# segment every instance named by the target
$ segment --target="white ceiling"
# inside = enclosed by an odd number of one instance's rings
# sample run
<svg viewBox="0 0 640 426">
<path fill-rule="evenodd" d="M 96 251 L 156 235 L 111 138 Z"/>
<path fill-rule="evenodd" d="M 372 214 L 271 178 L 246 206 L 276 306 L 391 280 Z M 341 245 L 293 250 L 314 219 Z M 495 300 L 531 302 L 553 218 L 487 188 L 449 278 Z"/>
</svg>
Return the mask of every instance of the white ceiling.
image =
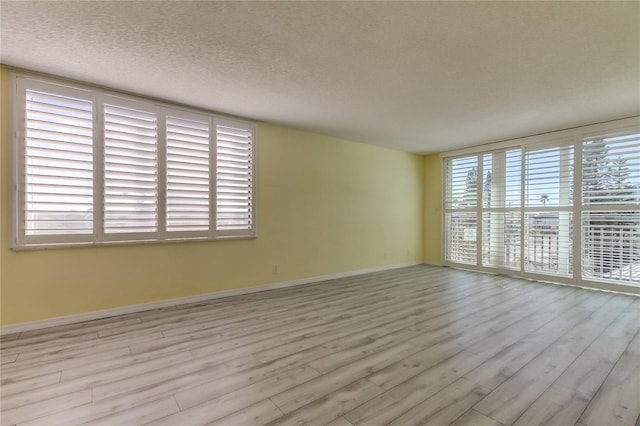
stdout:
<svg viewBox="0 0 640 426">
<path fill-rule="evenodd" d="M 280 123 L 329 135 L 414 152 L 435 152 L 566 128 L 640 114 L 640 2 L 144 2 L 1 2 L 1 63 L 39 71 L 254 119 Z"/>
</svg>

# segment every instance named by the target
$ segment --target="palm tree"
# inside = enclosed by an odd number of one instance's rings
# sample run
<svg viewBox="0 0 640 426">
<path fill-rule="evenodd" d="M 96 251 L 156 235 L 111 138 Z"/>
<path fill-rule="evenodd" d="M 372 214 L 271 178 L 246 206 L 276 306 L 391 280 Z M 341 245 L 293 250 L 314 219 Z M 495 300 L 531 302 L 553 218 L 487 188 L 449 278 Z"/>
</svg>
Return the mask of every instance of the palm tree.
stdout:
<svg viewBox="0 0 640 426">
<path fill-rule="evenodd" d="M 549 195 L 547 194 L 541 194 L 540 197 L 540 202 L 545 206 L 549 199 Z"/>
</svg>

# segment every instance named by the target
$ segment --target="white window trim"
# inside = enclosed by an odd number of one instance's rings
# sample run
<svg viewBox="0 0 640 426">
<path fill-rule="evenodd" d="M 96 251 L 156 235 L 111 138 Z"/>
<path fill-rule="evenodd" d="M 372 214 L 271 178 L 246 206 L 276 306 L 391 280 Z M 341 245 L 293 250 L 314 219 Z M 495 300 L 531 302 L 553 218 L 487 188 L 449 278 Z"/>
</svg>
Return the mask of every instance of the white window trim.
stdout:
<svg viewBox="0 0 640 426">
<path fill-rule="evenodd" d="M 17 250 L 44 249 L 69 247 L 223 240 L 230 239 L 251 239 L 257 237 L 257 189 L 256 185 L 257 165 L 257 147 L 256 123 L 246 119 L 224 116 L 209 111 L 166 102 L 133 94 L 125 93 L 102 87 L 26 71 L 12 70 L 10 74 L 9 98 L 11 107 L 9 152 L 10 164 L 9 182 L 11 190 L 9 214 L 10 249 Z M 90 234 L 67 235 L 63 238 L 59 235 L 25 235 L 25 149 L 26 137 L 24 124 L 25 116 L 25 88 L 38 88 L 44 91 L 51 91 L 51 86 L 57 86 L 55 92 L 93 100 L 94 216 L 94 232 Z M 104 128 L 103 107 L 105 98 L 114 98 L 123 104 L 142 105 L 158 113 L 158 229 L 156 233 L 104 234 L 104 147 L 103 132 Z M 177 114 L 181 117 L 207 118 L 210 127 L 209 134 L 210 145 L 209 152 L 210 177 L 209 212 L 209 231 L 166 231 L 166 137 L 165 116 L 172 113 Z M 251 133 L 251 196 L 250 213 L 252 221 L 250 230 L 217 230 L 215 221 L 216 197 L 216 126 L 220 124 L 234 125 Z"/>
<path fill-rule="evenodd" d="M 576 286 L 635 294 L 640 294 L 640 286 L 633 284 L 586 279 L 582 275 L 582 248 L 583 244 L 582 213 L 595 210 L 628 210 L 628 206 L 582 206 L 581 191 L 573 191 L 573 205 L 569 207 L 525 207 L 524 169 L 522 174 L 521 193 L 521 222 L 524 226 L 524 212 L 536 210 L 572 211 L 574 224 L 573 233 L 573 277 L 565 277 L 525 271 L 523 267 L 519 270 L 482 266 L 481 240 L 477 244 L 477 260 L 476 265 L 458 263 L 447 260 L 447 246 L 446 214 L 457 209 L 446 209 L 447 183 L 447 168 L 442 165 L 442 196 L 441 241 L 443 265 L 452 267 L 475 270 L 488 273 L 499 273 L 519 277 L 566 284 Z M 582 144 L 584 140 L 613 137 L 631 132 L 640 132 L 640 116 L 633 117 L 521 138 L 481 145 L 440 153 L 441 161 L 472 156 L 478 156 L 478 177 L 482 172 L 482 154 L 521 148 L 523 159 L 526 152 L 535 149 L 574 145 L 574 188 L 582 188 Z M 481 239 L 482 227 L 481 221 L 482 207 L 482 179 L 478 179 L 477 184 L 478 203 L 476 207 L 465 211 L 475 212 L 479 222 L 476 233 Z M 521 232 L 521 245 L 524 238 L 524 227 Z"/>
</svg>

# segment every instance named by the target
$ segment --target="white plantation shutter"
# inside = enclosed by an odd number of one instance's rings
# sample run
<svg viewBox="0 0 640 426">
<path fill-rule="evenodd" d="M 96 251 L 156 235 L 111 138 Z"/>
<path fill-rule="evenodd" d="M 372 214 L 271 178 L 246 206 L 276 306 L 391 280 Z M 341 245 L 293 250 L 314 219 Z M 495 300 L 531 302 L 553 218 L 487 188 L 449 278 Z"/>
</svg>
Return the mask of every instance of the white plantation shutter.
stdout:
<svg viewBox="0 0 640 426">
<path fill-rule="evenodd" d="M 584 141 L 583 147 L 582 186 L 583 184 L 582 199 L 583 205 L 640 205 L 640 134 L 630 134 L 628 135 Z"/>
<path fill-rule="evenodd" d="M 235 235 L 239 233 L 247 235 L 254 231 L 253 194 L 253 129 L 245 123 L 230 121 L 216 121 L 216 229 L 219 235 Z"/>
<path fill-rule="evenodd" d="M 574 151 L 573 146 L 560 146 L 551 148 L 529 149 L 525 155 L 525 206 L 534 208 L 559 206 L 568 207 L 574 204 L 571 189 L 573 178 L 573 169 Z"/>
<path fill-rule="evenodd" d="M 521 227 L 520 212 L 512 211 L 507 212 L 483 212 L 482 216 L 483 224 L 483 266 L 520 270 L 521 251 L 520 246 Z"/>
<path fill-rule="evenodd" d="M 85 95 L 68 95 L 37 90 L 25 90 L 24 189 L 24 207 L 23 214 L 25 237 L 34 236 L 81 234 L 93 234 L 93 143 L 92 139 L 93 125 L 93 102 Z"/>
<path fill-rule="evenodd" d="M 156 232 L 158 228 L 158 142 L 157 115 L 141 106 L 124 106 L 122 101 L 109 99 L 105 102 L 104 109 L 104 233 L 143 233 Z"/>
<path fill-rule="evenodd" d="M 445 256 L 446 260 L 457 263 L 475 265 L 477 261 L 478 195 L 478 155 L 460 158 L 450 159 L 445 162 L 446 186 L 445 195 L 445 219 L 446 233 Z"/>
<path fill-rule="evenodd" d="M 525 239 L 524 243 L 525 261 L 525 271 L 527 272 L 568 277 L 573 276 L 573 213 L 565 211 L 549 211 L 547 212 L 525 212 Z"/>
<path fill-rule="evenodd" d="M 477 204 L 477 186 L 478 160 L 477 156 L 458 158 L 447 160 L 445 166 L 446 180 L 445 203 L 445 208 L 451 209 L 458 208 L 474 208 Z"/>
<path fill-rule="evenodd" d="M 204 231 L 199 234 L 204 236 L 209 229 L 210 213 L 210 197 L 209 193 L 210 183 L 210 125 L 207 117 L 193 117 L 185 118 L 184 114 L 177 116 L 173 113 L 166 117 L 167 164 L 166 169 L 166 204 L 167 218 L 166 231 L 171 232 L 189 232 Z"/>
<path fill-rule="evenodd" d="M 520 149 L 498 152 L 483 155 L 482 198 L 482 262 L 484 266 L 519 270 L 521 266 L 521 194 L 522 154 Z"/>
<path fill-rule="evenodd" d="M 255 237 L 255 124 L 249 121 L 222 118 L 206 112 L 21 72 L 12 72 L 14 119 L 12 123 L 13 144 L 11 151 L 12 182 L 11 249 L 28 248 L 187 240 L 207 240 Z"/>
<path fill-rule="evenodd" d="M 640 133 L 632 133 L 583 141 L 582 176 L 582 230 L 583 250 L 582 274 L 586 278 L 598 281 L 613 281 L 636 285 L 640 285 Z"/>
<path fill-rule="evenodd" d="M 445 213 L 446 230 L 447 234 L 446 249 L 446 260 L 457 263 L 472 265 L 477 264 L 477 214 L 475 211 L 471 212 L 458 212 Z"/>
<path fill-rule="evenodd" d="M 572 145 L 536 149 L 532 148 L 525 152 L 525 236 L 524 243 L 525 271 L 535 273 L 568 277 L 573 276 L 573 196 L 572 191 L 574 163 L 574 149 Z"/>
<path fill-rule="evenodd" d="M 584 277 L 590 279 L 598 281 L 617 281 L 640 285 L 640 208 L 626 211 L 593 211 L 583 212 L 582 220 L 583 236 L 583 263 L 582 272 Z"/>
<path fill-rule="evenodd" d="M 519 209 L 521 206 L 521 195 L 522 153 L 521 149 L 516 149 L 488 154 L 483 154 L 483 174 L 482 178 L 483 200 L 483 208 L 487 209 L 496 208 Z"/>
</svg>

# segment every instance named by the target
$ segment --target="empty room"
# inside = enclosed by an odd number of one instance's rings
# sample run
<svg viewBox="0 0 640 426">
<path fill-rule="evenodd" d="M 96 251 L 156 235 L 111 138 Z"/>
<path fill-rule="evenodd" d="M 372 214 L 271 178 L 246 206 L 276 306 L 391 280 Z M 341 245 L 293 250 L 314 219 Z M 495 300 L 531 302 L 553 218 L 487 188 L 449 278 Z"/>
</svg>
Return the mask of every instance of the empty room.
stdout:
<svg viewBox="0 0 640 426">
<path fill-rule="evenodd" d="M 0 425 L 164 425 L 273 426 L 277 425 L 640 426 L 640 2 L 164 1 L 0 1 Z"/>
</svg>

